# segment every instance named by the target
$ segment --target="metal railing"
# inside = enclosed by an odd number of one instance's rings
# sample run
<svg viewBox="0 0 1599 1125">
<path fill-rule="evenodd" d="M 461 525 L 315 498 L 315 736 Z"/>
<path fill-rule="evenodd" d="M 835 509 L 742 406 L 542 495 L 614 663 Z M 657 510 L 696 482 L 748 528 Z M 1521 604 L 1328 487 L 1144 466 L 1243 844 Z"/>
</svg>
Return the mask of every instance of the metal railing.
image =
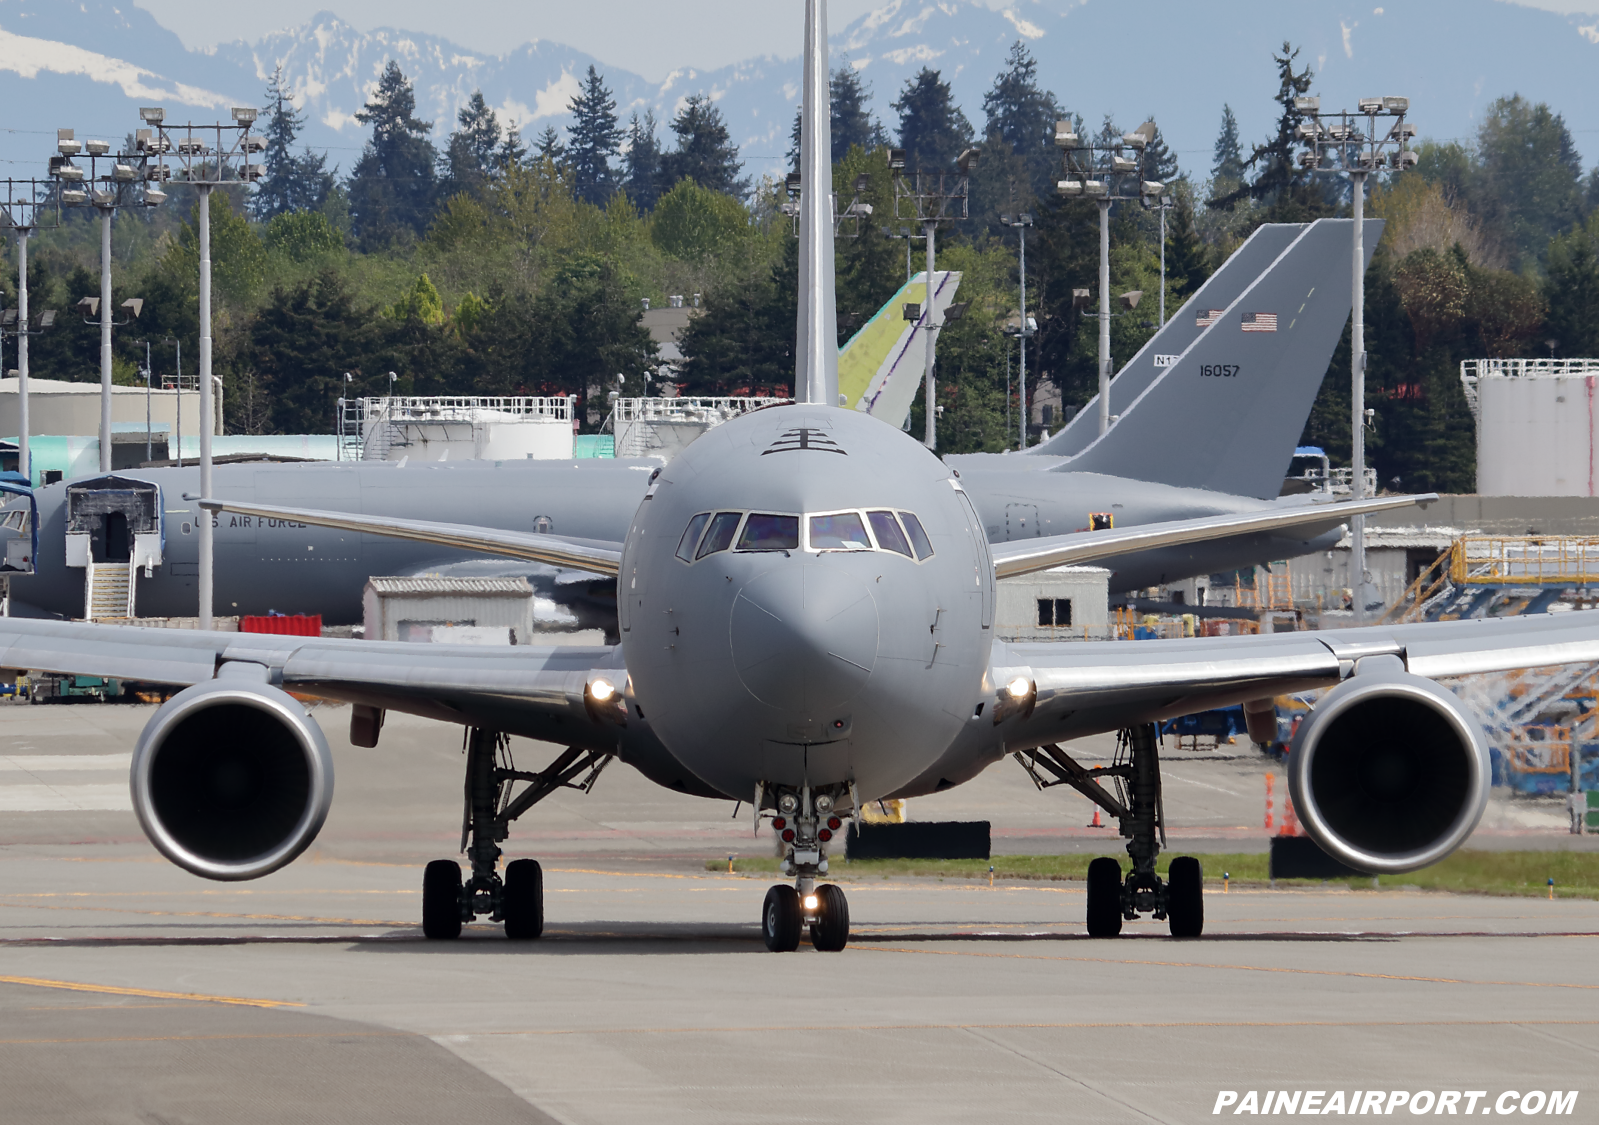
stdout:
<svg viewBox="0 0 1599 1125">
<path fill-rule="evenodd" d="M 615 455 L 620 458 L 643 457 L 664 448 L 664 444 L 654 430 L 652 425 L 673 423 L 703 425 L 709 428 L 758 409 L 789 403 L 792 399 L 762 396 L 680 397 L 613 398 L 611 411 L 601 427 L 601 431 L 609 430 L 616 435 Z"/>
<path fill-rule="evenodd" d="M 386 459 L 392 445 L 407 444 L 403 429 L 407 424 L 453 422 L 469 423 L 488 420 L 485 416 L 514 420 L 546 419 L 570 424 L 576 411 L 576 396 L 396 396 L 340 399 L 338 405 L 338 451 L 340 460 Z"/>
<path fill-rule="evenodd" d="M 1449 569 L 1450 581 L 1457 585 L 1468 583 L 1559 584 L 1580 585 L 1599 584 L 1599 537 L 1546 536 L 1534 537 L 1484 537 L 1466 536 L 1457 540 L 1451 550 Z"/>
<path fill-rule="evenodd" d="M 1474 419 L 1480 422 L 1480 413 L 1478 383 L 1483 378 L 1569 377 L 1599 375 L 1599 358 L 1544 359 L 1528 358 L 1490 359 L 1467 360 L 1461 361 L 1460 376 L 1463 390 Z"/>
</svg>

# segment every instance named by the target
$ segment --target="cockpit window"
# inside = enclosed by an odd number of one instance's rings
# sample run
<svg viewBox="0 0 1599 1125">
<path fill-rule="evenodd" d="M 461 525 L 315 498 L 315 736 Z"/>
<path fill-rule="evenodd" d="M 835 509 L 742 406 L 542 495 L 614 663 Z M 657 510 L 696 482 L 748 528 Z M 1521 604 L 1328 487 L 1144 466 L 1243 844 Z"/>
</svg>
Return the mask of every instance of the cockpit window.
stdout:
<svg viewBox="0 0 1599 1125">
<path fill-rule="evenodd" d="M 857 511 L 824 515 L 814 515 L 809 518 L 810 546 L 812 550 L 870 550 L 872 545 L 863 520 Z"/>
<path fill-rule="evenodd" d="M 720 512 L 715 515 L 695 557 L 697 559 L 703 558 L 711 554 L 727 550 L 731 544 L 742 516 L 742 512 Z"/>
<path fill-rule="evenodd" d="M 748 517 L 735 549 L 739 551 L 782 551 L 799 549 L 799 517 L 795 515 L 782 515 L 753 513 Z"/>
<path fill-rule="evenodd" d="M 676 552 L 676 557 L 686 562 L 692 562 L 694 557 L 694 549 L 710 517 L 710 512 L 697 514 L 693 517 L 681 540 Z"/>
<path fill-rule="evenodd" d="M 892 511 L 869 511 L 867 516 L 878 544 L 882 549 L 912 557 L 912 550 Z"/>
<path fill-rule="evenodd" d="M 920 521 L 914 514 L 901 511 L 900 515 L 909 538 L 915 550 L 917 560 L 921 561 L 933 555 L 933 549 L 929 539 Z"/>
</svg>

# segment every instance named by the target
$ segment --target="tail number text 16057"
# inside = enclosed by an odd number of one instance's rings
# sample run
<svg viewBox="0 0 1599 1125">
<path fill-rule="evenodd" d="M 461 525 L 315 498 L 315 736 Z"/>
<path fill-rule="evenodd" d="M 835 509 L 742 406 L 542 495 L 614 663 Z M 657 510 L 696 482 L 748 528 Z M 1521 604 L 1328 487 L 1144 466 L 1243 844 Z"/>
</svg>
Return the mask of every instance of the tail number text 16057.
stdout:
<svg viewBox="0 0 1599 1125">
<path fill-rule="evenodd" d="M 1239 373 L 1240 369 L 1239 365 L 1227 364 L 1212 364 L 1210 365 L 1200 365 L 1200 373 L 1202 377 L 1236 377 Z"/>
</svg>

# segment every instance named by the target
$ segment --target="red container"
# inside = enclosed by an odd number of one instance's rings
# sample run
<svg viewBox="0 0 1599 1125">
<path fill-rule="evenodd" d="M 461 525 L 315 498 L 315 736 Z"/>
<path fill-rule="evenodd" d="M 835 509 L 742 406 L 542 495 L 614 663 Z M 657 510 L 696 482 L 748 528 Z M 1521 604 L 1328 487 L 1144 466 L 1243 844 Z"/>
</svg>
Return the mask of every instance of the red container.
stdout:
<svg viewBox="0 0 1599 1125">
<path fill-rule="evenodd" d="M 322 620 L 320 615 L 282 615 L 278 616 L 241 616 L 238 629 L 242 632 L 300 636 L 320 637 L 322 633 Z"/>
</svg>

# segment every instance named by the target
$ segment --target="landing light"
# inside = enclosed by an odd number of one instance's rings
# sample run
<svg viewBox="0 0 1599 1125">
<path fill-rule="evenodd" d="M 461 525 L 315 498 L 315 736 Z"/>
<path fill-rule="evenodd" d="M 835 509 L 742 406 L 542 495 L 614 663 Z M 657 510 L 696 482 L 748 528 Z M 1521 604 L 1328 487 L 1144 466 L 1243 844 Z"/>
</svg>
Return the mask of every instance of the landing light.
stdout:
<svg viewBox="0 0 1599 1125">
<path fill-rule="evenodd" d="M 804 908 L 809 911 L 816 910 L 819 904 L 818 896 L 814 894 L 805 895 L 803 902 Z"/>
<path fill-rule="evenodd" d="M 1023 699 L 1029 694 L 1031 687 L 1030 681 L 1025 677 L 1018 676 L 1007 685 L 1007 690 L 1014 699 Z"/>
<path fill-rule="evenodd" d="M 590 696 L 597 702 L 604 703 L 611 699 L 616 690 L 613 684 L 604 679 L 595 679 L 589 686 Z"/>
</svg>

